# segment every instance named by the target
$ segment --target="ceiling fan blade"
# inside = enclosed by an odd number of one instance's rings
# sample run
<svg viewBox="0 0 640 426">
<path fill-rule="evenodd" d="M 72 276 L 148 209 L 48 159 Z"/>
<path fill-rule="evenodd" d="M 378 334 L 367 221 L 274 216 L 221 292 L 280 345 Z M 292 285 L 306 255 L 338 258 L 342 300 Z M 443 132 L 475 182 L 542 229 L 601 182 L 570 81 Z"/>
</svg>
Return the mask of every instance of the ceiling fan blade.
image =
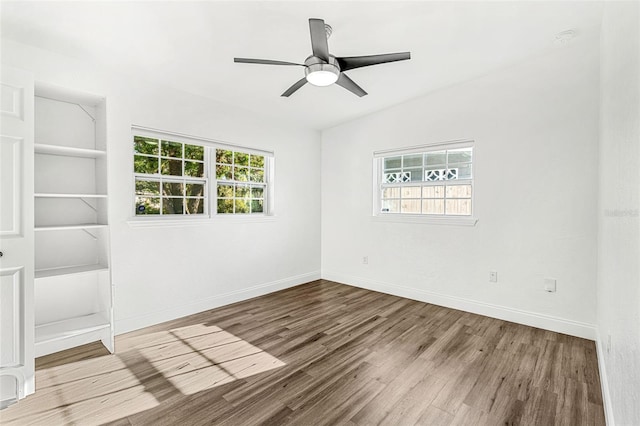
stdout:
<svg viewBox="0 0 640 426">
<path fill-rule="evenodd" d="M 345 74 L 340 72 L 339 79 L 335 82 L 342 87 L 350 91 L 360 97 L 367 95 L 367 92 L 365 91 Z"/>
<path fill-rule="evenodd" d="M 357 68 L 379 64 L 398 61 L 406 60 L 410 59 L 410 52 L 401 52 L 399 53 L 394 53 L 364 56 L 346 57 L 340 57 L 336 59 L 340 67 L 341 71 L 345 71 Z"/>
<path fill-rule="evenodd" d="M 320 58 L 328 63 L 329 61 L 329 52 L 324 20 L 320 19 L 311 18 L 309 21 L 310 32 L 313 55 Z"/>
<path fill-rule="evenodd" d="M 306 77 L 301 79 L 295 83 L 284 92 L 281 96 L 284 97 L 288 97 L 299 89 L 307 83 Z"/>
<path fill-rule="evenodd" d="M 263 64 L 270 65 L 284 65 L 305 66 L 302 64 L 294 63 L 281 61 L 271 60 L 258 59 L 244 58 L 234 58 L 234 62 L 237 63 Z"/>
</svg>

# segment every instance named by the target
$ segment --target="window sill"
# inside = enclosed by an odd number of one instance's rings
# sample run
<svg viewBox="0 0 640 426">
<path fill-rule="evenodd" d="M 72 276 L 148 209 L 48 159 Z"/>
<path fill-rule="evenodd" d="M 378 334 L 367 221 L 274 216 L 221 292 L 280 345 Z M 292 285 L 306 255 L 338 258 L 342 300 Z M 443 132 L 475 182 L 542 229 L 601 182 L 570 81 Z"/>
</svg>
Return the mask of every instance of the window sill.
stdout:
<svg viewBox="0 0 640 426">
<path fill-rule="evenodd" d="M 125 222 L 132 228 L 156 228 L 179 227 L 183 227 L 207 225 L 238 223 L 238 224 L 272 222 L 276 220 L 276 216 L 256 215 L 239 215 L 217 216 L 212 217 L 190 218 L 131 218 Z"/>
<path fill-rule="evenodd" d="M 437 216 L 439 217 L 421 215 L 383 214 L 372 216 L 372 220 L 379 222 L 413 223 L 432 225 L 464 226 L 475 226 L 479 219 L 472 217 L 449 217 Z"/>
</svg>

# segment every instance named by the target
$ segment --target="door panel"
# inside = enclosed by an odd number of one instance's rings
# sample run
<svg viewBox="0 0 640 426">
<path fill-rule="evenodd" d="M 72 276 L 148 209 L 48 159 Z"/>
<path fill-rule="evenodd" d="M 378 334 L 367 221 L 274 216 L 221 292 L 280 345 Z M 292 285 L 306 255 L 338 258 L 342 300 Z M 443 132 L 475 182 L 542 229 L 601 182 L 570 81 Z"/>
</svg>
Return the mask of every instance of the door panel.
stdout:
<svg viewBox="0 0 640 426">
<path fill-rule="evenodd" d="M 27 72 L 3 66 L 0 76 L 0 248 L 1 254 L 0 263 L 0 403 L 3 407 L 34 392 L 34 268 L 33 193 L 34 123 L 33 118 L 34 104 L 33 77 Z"/>
<path fill-rule="evenodd" d="M 23 139 L 0 135 L 0 238 L 21 236 L 22 232 L 21 216 L 22 216 L 21 190 L 22 184 L 22 161 Z"/>
<path fill-rule="evenodd" d="M 4 367 L 15 367 L 24 364 L 20 342 L 24 327 L 23 320 L 23 313 L 24 303 L 22 296 L 24 291 L 23 268 L 13 270 L 4 268 L 0 274 L 0 331 L 2 338 L 2 348 L 0 355 L 0 365 Z"/>
</svg>

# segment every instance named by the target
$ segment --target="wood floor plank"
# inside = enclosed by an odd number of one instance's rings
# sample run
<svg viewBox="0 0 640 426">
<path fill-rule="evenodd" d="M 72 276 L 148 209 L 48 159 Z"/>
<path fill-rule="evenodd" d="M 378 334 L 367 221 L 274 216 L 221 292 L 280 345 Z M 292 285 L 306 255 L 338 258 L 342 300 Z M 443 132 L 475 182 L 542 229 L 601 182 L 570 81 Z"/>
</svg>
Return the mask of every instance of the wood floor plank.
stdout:
<svg viewBox="0 0 640 426">
<path fill-rule="evenodd" d="M 425 410 L 420 417 L 416 422 L 417 425 L 434 426 L 446 426 L 450 425 L 453 420 L 453 415 L 434 406 L 430 404 Z"/>
<path fill-rule="evenodd" d="M 116 354 L 110 355 L 100 344 L 91 344 L 37 359 L 36 394 L 0 412 L 2 425 L 57 425 L 61 424 L 131 426 L 148 425 L 338 425 L 359 426 L 371 424 L 395 425 L 605 425 L 595 347 L 591 341 L 323 280 L 317 281 L 117 336 Z"/>
</svg>

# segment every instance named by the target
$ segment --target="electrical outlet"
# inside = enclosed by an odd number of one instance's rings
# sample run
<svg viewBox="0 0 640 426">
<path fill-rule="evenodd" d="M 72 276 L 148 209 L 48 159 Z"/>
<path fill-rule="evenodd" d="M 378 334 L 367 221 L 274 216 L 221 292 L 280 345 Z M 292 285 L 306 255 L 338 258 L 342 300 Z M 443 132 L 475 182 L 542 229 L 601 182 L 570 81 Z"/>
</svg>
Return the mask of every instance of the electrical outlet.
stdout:
<svg viewBox="0 0 640 426">
<path fill-rule="evenodd" d="M 498 280 L 497 271 L 490 271 L 489 274 L 489 282 L 496 283 L 497 283 Z"/>
<path fill-rule="evenodd" d="M 552 278 L 545 278 L 544 281 L 544 290 L 547 292 L 556 292 L 556 280 Z"/>
<path fill-rule="evenodd" d="M 362 261 L 362 263 L 366 265 L 367 263 L 368 265 L 369 261 L 368 256 L 363 256 Z"/>
</svg>

